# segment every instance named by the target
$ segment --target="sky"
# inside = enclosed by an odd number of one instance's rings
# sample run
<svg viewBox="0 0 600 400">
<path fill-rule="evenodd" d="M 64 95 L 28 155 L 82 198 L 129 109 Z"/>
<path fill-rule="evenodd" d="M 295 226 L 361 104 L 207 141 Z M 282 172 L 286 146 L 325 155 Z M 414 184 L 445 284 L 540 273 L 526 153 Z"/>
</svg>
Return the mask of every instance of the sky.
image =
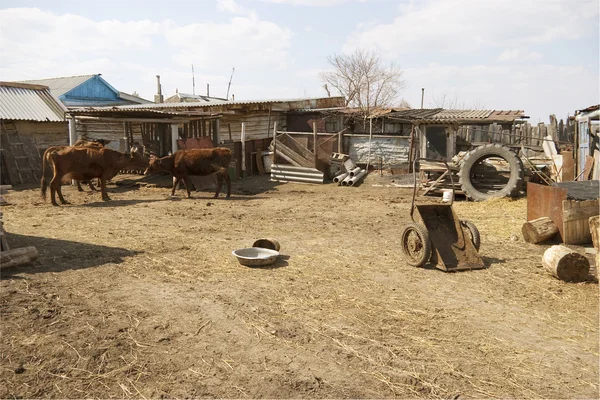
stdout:
<svg viewBox="0 0 600 400">
<path fill-rule="evenodd" d="M 331 69 L 327 56 L 349 53 L 359 48 L 378 52 L 384 65 L 393 63 L 401 68 L 406 85 L 400 96 L 414 108 L 420 108 L 423 87 L 425 108 L 440 106 L 444 98 L 463 108 L 524 110 L 533 122 L 548 122 L 550 113 L 564 119 L 576 110 L 600 103 L 599 36 L 600 1 L 596 0 L 372 0 L 114 0 L 92 1 L 68 0 L 0 0 L 0 82 L 102 73 L 104 79 L 118 90 L 152 100 L 157 90 L 156 75 L 161 76 L 163 94 L 167 97 L 177 93 L 191 93 L 204 94 L 209 83 L 211 96 L 224 97 L 233 71 L 230 93 L 238 100 L 277 99 L 327 96 L 319 73 Z"/>
</svg>

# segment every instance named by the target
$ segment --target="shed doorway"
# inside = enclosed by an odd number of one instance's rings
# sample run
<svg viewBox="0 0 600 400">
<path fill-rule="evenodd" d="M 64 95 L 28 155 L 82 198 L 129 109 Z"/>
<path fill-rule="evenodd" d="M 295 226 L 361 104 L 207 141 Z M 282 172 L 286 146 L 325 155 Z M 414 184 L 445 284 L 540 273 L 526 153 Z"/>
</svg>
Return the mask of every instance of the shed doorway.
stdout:
<svg viewBox="0 0 600 400">
<path fill-rule="evenodd" d="M 425 158 L 446 160 L 448 152 L 447 135 L 447 128 L 443 126 L 427 126 L 425 130 L 426 147 L 425 148 Z"/>
</svg>

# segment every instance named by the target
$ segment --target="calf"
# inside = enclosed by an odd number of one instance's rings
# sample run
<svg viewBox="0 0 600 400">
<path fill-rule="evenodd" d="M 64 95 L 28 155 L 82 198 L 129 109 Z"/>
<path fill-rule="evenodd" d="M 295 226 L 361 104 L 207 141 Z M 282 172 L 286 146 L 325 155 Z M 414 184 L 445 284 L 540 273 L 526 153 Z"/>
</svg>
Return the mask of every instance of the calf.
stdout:
<svg viewBox="0 0 600 400">
<path fill-rule="evenodd" d="M 47 184 L 46 173 L 46 164 L 49 164 L 53 172 L 53 177 L 50 183 L 52 205 L 58 206 L 55 198 L 57 193 L 62 204 L 69 204 L 62 195 L 61 186 L 61 181 L 64 176 L 70 176 L 71 179 L 84 180 L 99 178 L 103 200 L 110 200 L 106 192 L 106 181 L 111 179 L 122 169 L 128 167 L 142 168 L 147 166 L 147 162 L 135 147 L 129 155 L 107 148 L 79 147 L 66 147 L 49 152 L 48 156 L 43 158 L 43 165 L 41 185 L 42 198 L 46 199 Z"/>
<path fill-rule="evenodd" d="M 187 191 L 187 197 L 191 198 L 189 176 L 204 176 L 216 174 L 218 181 L 216 193 L 214 197 L 218 198 L 222 185 L 224 179 L 227 184 L 227 193 L 226 197 L 229 198 L 231 193 L 231 181 L 227 171 L 229 165 L 231 160 L 231 150 L 226 148 L 212 148 L 208 149 L 200 149 L 178 150 L 173 154 L 165 157 L 159 158 L 151 156 L 149 165 L 145 172 L 147 174 L 162 171 L 170 172 L 174 176 L 172 194 L 173 197 L 178 184 L 182 179 Z"/>
</svg>

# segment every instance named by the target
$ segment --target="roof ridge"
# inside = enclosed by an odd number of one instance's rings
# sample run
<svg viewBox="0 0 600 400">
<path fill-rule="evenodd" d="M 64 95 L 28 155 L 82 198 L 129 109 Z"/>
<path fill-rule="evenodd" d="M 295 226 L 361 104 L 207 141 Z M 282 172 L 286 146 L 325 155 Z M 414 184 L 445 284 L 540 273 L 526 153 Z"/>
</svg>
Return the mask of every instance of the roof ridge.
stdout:
<svg viewBox="0 0 600 400">
<path fill-rule="evenodd" d="M 51 78 L 35 79 L 23 80 L 18 81 L 20 82 L 45 81 L 49 80 L 66 79 L 84 77 L 89 77 L 98 76 L 102 74 L 87 74 L 85 75 L 79 75 L 67 76 Z"/>
</svg>

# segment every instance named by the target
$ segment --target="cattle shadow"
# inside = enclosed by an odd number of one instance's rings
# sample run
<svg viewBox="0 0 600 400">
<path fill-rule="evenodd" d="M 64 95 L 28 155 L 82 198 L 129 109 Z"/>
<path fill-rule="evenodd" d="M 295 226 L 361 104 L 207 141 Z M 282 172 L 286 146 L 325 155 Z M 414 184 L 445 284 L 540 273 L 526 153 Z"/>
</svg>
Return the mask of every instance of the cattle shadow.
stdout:
<svg viewBox="0 0 600 400">
<path fill-rule="evenodd" d="M 138 204 L 159 202 L 163 201 L 167 201 L 170 199 L 124 199 L 120 200 L 98 201 L 74 205 L 72 206 L 79 207 L 116 207 L 133 205 Z"/>
<path fill-rule="evenodd" d="M 35 246 L 39 253 L 39 258 L 32 263 L 13 267 L 3 268 L 1 272 L 1 278 L 6 279 L 22 273 L 35 273 L 58 272 L 98 267 L 109 263 L 116 264 L 122 263 L 126 257 L 132 257 L 143 252 L 121 248 L 57 239 L 35 236 L 15 234 L 9 232 L 6 238 L 11 249 L 30 246 Z"/>
<path fill-rule="evenodd" d="M 232 195 L 236 195 L 237 199 L 241 198 L 237 195 L 248 196 L 256 196 L 271 191 L 286 182 L 270 181 L 270 175 L 266 174 L 246 177 L 232 180 Z M 171 189 L 173 184 L 173 177 L 169 174 L 159 174 L 146 175 L 136 180 L 126 179 L 122 180 L 123 183 L 117 183 L 117 186 L 132 185 L 165 188 Z M 198 187 L 195 186 L 191 189 L 193 193 L 210 193 L 214 194 L 216 190 L 216 182 L 210 182 L 210 178 L 202 177 L 198 180 L 192 177 L 192 184 L 199 183 Z M 226 192 L 226 185 L 224 182 L 221 193 Z M 182 183 L 177 191 L 185 191 Z"/>
</svg>

